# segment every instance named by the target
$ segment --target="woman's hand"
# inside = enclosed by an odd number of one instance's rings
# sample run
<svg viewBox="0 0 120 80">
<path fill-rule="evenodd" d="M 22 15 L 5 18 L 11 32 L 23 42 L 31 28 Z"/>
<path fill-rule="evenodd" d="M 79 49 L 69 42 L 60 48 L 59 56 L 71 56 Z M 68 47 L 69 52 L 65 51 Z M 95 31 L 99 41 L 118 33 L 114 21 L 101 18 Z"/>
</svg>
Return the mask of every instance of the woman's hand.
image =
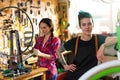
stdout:
<svg viewBox="0 0 120 80">
<path fill-rule="evenodd" d="M 105 46 L 106 45 L 102 44 L 97 52 L 97 57 L 98 61 L 102 62 L 104 59 L 104 52 Z"/>
<path fill-rule="evenodd" d="M 37 57 L 40 52 L 38 49 L 37 49 L 33 49 L 34 52 Z"/>
<path fill-rule="evenodd" d="M 76 70 L 76 65 L 72 64 L 68 65 L 64 65 L 64 69 L 72 72 Z"/>
<path fill-rule="evenodd" d="M 46 54 L 41 52 L 37 49 L 34 49 L 34 51 L 35 55 L 39 57 L 43 57 L 47 59 L 52 59 L 55 58 L 51 55 Z"/>
<path fill-rule="evenodd" d="M 39 57 L 43 57 L 47 59 L 52 60 L 54 58 L 53 55 L 46 54 L 39 51 L 38 55 Z"/>
</svg>

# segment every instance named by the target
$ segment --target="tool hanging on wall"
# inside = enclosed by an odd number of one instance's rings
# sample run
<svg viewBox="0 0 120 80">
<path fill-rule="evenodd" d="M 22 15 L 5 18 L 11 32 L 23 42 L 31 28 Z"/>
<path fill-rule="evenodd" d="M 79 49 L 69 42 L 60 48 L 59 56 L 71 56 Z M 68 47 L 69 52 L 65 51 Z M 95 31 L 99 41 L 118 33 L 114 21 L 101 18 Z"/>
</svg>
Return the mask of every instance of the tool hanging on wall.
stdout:
<svg viewBox="0 0 120 80">
<path fill-rule="evenodd" d="M 40 10 L 38 10 L 38 15 L 40 15 Z"/>
<path fill-rule="evenodd" d="M 7 48 L 8 46 L 8 41 L 7 32 L 5 30 L 3 33 L 3 49 Z"/>
<path fill-rule="evenodd" d="M 30 13 L 31 15 L 33 12 L 31 8 Z"/>
<path fill-rule="evenodd" d="M 37 4 L 40 5 L 40 0 L 38 0 Z"/>
</svg>

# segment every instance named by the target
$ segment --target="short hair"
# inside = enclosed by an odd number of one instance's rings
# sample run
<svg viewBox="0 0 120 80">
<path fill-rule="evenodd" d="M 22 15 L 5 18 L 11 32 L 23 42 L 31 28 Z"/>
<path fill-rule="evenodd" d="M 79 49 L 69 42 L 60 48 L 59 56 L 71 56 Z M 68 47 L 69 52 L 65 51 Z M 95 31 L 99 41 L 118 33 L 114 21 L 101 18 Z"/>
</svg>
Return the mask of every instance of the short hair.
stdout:
<svg viewBox="0 0 120 80">
<path fill-rule="evenodd" d="M 92 15 L 88 12 L 83 11 L 79 11 L 78 15 L 78 19 L 79 25 L 79 27 L 81 23 L 80 22 L 81 19 L 86 18 L 91 18 L 93 23 L 94 23 L 93 20 Z"/>
</svg>

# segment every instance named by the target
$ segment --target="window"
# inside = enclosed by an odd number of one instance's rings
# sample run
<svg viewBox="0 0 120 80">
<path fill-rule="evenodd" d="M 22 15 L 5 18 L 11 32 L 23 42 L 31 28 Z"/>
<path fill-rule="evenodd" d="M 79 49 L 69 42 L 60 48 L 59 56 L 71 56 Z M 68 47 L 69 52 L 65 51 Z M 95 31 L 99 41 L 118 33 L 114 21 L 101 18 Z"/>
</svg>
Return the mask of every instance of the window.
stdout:
<svg viewBox="0 0 120 80">
<path fill-rule="evenodd" d="M 120 1 L 118 0 L 113 0 L 113 2 L 102 0 L 70 0 L 69 16 L 69 21 L 70 25 L 69 29 L 71 29 L 72 30 L 71 33 L 76 33 L 80 31 L 79 27 L 78 23 L 78 19 L 77 16 L 79 11 L 81 10 L 89 12 L 93 15 L 94 22 L 94 26 L 93 33 L 97 33 L 99 34 L 103 32 L 110 33 L 115 33 L 116 31 L 117 14 L 117 13 L 120 8 L 120 6 L 117 5 L 120 3 Z M 74 30 L 72 29 L 76 29 Z M 79 30 L 77 30 L 78 28 Z"/>
</svg>

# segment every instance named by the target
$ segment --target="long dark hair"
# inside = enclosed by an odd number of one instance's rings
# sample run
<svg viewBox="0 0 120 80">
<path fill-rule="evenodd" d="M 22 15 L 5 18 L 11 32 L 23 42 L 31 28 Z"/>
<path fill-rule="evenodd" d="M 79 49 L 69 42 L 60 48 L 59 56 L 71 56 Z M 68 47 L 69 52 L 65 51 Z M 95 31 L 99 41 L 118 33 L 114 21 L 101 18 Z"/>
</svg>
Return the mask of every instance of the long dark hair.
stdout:
<svg viewBox="0 0 120 80">
<path fill-rule="evenodd" d="M 44 18 L 40 21 L 39 25 L 39 27 L 41 23 L 44 23 L 48 25 L 49 28 L 50 26 L 51 30 L 50 29 L 51 32 L 51 37 L 53 37 L 54 36 L 53 31 L 54 31 L 53 26 L 52 20 L 49 18 Z"/>
</svg>

